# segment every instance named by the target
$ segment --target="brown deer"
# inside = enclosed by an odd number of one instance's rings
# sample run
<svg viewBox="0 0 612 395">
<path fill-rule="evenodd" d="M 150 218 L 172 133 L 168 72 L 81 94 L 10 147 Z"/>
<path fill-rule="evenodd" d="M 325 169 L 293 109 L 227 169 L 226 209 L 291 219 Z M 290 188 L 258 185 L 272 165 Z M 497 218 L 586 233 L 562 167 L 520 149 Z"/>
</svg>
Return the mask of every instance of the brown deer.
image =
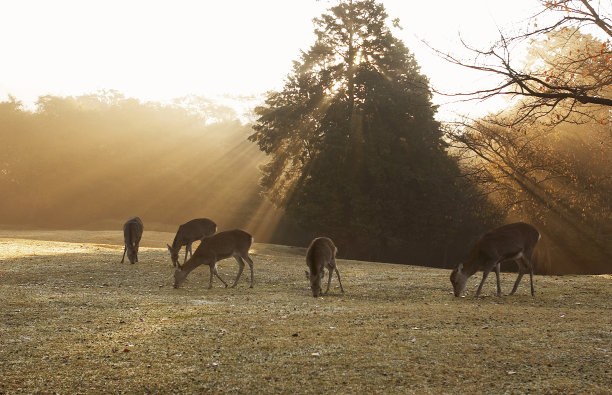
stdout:
<svg viewBox="0 0 612 395">
<path fill-rule="evenodd" d="M 253 262 L 249 256 L 248 252 L 254 239 L 250 234 L 241 230 L 232 230 L 218 233 L 210 237 L 203 240 L 194 253 L 187 261 L 184 265 L 178 265 L 174 274 L 174 288 L 178 288 L 185 280 L 188 274 L 200 265 L 208 265 L 210 268 L 210 277 L 208 289 L 212 288 L 213 275 L 217 276 L 226 287 L 229 285 L 218 275 L 216 262 L 233 256 L 238 263 L 239 267 L 238 273 L 232 287 L 236 286 L 245 266 L 244 259 L 250 265 L 251 279 L 250 288 L 253 288 L 254 281 L 253 276 Z"/>
<path fill-rule="evenodd" d="M 142 222 L 139 217 L 130 217 L 125 223 L 123 227 L 124 237 L 124 250 L 122 259 L 120 263 L 123 263 L 127 251 L 128 258 L 131 264 L 138 262 L 138 257 L 139 243 L 141 239 L 143 232 L 144 227 Z"/>
<path fill-rule="evenodd" d="M 510 295 L 514 294 L 524 273 L 529 272 L 531 284 L 531 295 L 534 296 L 532 255 L 536 244 L 541 236 L 537 229 L 526 223 L 519 222 L 502 226 L 486 233 L 478 241 L 473 249 L 467 262 L 459 264 L 452 272 L 450 277 L 454 290 L 454 296 L 459 297 L 465 289 L 467 279 L 481 269 L 484 273 L 475 297 L 479 296 L 484 283 L 490 271 L 495 269 L 497 281 L 497 296 L 501 296 L 500 275 L 501 262 L 514 260 L 518 265 L 519 273 Z"/>
<path fill-rule="evenodd" d="M 337 249 L 332 240 L 325 237 L 320 237 L 314 239 L 308 248 L 306 256 L 306 262 L 309 269 L 306 273 L 306 277 L 309 279 L 313 297 L 317 297 L 321 295 L 321 281 L 324 276 L 324 269 L 327 268 L 328 272 L 328 281 L 327 288 L 324 294 L 328 293 L 334 270 L 337 275 L 342 294 L 344 293 L 338 269 L 337 269 L 335 257 Z"/>
<path fill-rule="evenodd" d="M 217 225 L 212 220 L 205 218 L 201 218 L 197 219 L 194 219 L 184 224 L 180 225 L 171 246 L 167 244 L 173 265 L 177 268 L 179 254 L 181 247 L 185 245 L 185 253 L 184 264 L 188 257 L 188 253 L 193 257 L 192 246 L 193 242 L 212 236 L 217 230 Z"/>
</svg>

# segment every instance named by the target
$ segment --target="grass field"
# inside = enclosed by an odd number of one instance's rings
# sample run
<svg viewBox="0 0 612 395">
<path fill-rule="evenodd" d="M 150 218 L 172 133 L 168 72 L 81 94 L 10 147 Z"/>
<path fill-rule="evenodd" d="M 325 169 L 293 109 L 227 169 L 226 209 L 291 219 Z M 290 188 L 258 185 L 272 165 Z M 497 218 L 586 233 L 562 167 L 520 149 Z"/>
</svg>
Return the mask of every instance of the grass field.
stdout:
<svg viewBox="0 0 612 395">
<path fill-rule="evenodd" d="M 612 276 L 535 276 L 536 298 L 529 296 L 529 279 L 524 279 L 515 296 L 496 297 L 494 276 L 489 278 L 479 300 L 472 297 L 481 275 L 470 278 L 467 298 L 453 298 L 448 271 L 421 267 L 337 260 L 346 293 L 341 295 L 335 277 L 328 296 L 316 299 L 311 296 L 305 276 L 304 249 L 255 243 L 251 255 L 255 263 L 255 288 L 248 289 L 248 269 L 235 289 L 224 288 L 217 279 L 208 291 L 208 268 L 197 268 L 180 289 L 172 289 L 172 269 L 165 244 L 173 239 L 171 234 L 145 231 L 139 264 L 119 264 L 122 255 L 121 232 L 15 232 L 0 230 L 0 393 L 124 393 L 210 392 L 269 393 L 608 393 L 612 392 Z M 227 259 L 219 264 L 219 273 L 230 282 L 237 273 L 236 261 Z M 502 290 L 509 293 L 516 274 L 503 274 Z"/>
</svg>

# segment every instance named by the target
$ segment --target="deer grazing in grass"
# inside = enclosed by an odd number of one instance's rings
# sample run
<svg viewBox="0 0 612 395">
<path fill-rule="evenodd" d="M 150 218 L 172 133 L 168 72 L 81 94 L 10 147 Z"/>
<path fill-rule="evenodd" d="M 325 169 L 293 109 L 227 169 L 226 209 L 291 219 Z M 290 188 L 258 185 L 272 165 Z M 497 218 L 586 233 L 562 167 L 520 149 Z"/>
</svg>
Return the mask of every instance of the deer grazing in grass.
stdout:
<svg viewBox="0 0 612 395">
<path fill-rule="evenodd" d="M 120 263 L 123 263 L 127 251 L 128 258 L 131 264 L 138 262 L 138 257 L 139 243 L 141 239 L 143 232 L 144 227 L 142 222 L 139 217 L 130 217 L 125 223 L 123 227 L 124 237 L 124 250 L 122 259 Z"/>
<path fill-rule="evenodd" d="M 179 263 L 174 274 L 174 288 L 178 288 L 185 280 L 188 274 L 200 265 L 208 265 L 210 268 L 210 277 L 208 289 L 212 288 L 213 275 L 217 276 L 226 287 L 229 285 L 218 275 L 216 262 L 233 256 L 238 263 L 239 267 L 238 273 L 232 287 L 236 286 L 245 266 L 244 261 L 246 260 L 250 267 L 251 277 L 250 288 L 253 288 L 254 282 L 253 276 L 254 272 L 253 267 L 253 262 L 249 256 L 248 252 L 254 239 L 250 234 L 241 230 L 232 230 L 218 233 L 210 237 L 203 240 L 194 253 L 182 267 Z"/>
<path fill-rule="evenodd" d="M 531 284 L 531 295 L 534 296 L 532 255 L 536 244 L 541 237 L 539 232 L 532 226 L 525 223 L 519 222 L 502 226 L 486 233 L 478 240 L 467 261 L 458 265 L 452 272 L 450 277 L 454 290 L 454 296 L 459 297 L 465 289 L 467 279 L 481 269 L 483 272 L 483 276 L 475 296 L 479 296 L 486 278 L 491 270 L 495 270 L 497 282 L 497 296 L 501 296 L 500 275 L 500 266 L 502 262 L 514 260 L 518 265 L 519 273 L 510 295 L 515 293 L 523 274 L 529 271 Z"/>
<path fill-rule="evenodd" d="M 182 246 L 185 245 L 185 253 L 184 264 L 188 257 L 188 253 L 193 257 L 192 246 L 193 242 L 212 236 L 217 230 L 217 225 L 209 219 L 205 218 L 200 218 L 198 219 L 194 219 L 184 224 L 180 225 L 173 241 L 172 246 L 167 245 L 174 267 L 178 266 L 179 253 Z"/>
<path fill-rule="evenodd" d="M 306 256 L 306 262 L 309 269 L 306 273 L 306 277 L 309 279 L 313 297 L 317 297 L 321 295 L 321 282 L 324 276 L 324 269 L 327 268 L 328 272 L 328 279 L 327 288 L 324 294 L 328 293 L 334 270 L 337 275 L 342 294 L 344 293 L 338 269 L 337 269 L 335 257 L 337 249 L 331 239 L 324 237 L 320 237 L 314 239 L 308 248 Z"/>
</svg>

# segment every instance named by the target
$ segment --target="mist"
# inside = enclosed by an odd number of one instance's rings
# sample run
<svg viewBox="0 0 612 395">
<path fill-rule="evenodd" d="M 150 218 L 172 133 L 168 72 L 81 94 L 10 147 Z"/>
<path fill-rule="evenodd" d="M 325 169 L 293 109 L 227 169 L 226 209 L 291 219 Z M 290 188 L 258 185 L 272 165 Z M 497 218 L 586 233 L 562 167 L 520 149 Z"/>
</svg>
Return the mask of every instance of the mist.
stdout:
<svg viewBox="0 0 612 395">
<path fill-rule="evenodd" d="M 266 156 L 246 140 L 251 128 L 239 120 L 234 110 L 203 98 L 190 97 L 177 100 L 177 104 L 144 103 L 111 91 L 75 97 L 44 96 L 39 98 L 34 111 L 27 111 L 13 98 L 0 103 L 0 159 L 0 222 L 4 227 L 17 228 L 35 227 L 59 229 L 120 229 L 124 220 L 132 216 L 141 216 L 147 230 L 175 231 L 180 224 L 197 217 L 213 218 L 221 230 L 236 228 L 249 229 L 259 241 L 287 242 L 288 230 L 281 212 L 261 196 L 258 167 Z"/>
</svg>

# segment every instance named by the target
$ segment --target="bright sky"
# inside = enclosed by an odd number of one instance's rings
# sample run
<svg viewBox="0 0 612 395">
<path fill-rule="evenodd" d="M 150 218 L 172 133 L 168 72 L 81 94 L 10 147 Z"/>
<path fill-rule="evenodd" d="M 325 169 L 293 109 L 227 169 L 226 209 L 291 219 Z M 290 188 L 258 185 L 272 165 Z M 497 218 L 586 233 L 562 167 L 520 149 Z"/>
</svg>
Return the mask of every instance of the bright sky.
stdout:
<svg viewBox="0 0 612 395">
<path fill-rule="evenodd" d="M 113 88 L 128 96 L 146 100 L 163 101 L 190 94 L 214 98 L 223 95 L 255 95 L 282 88 L 284 77 L 291 71 L 292 61 L 298 58 L 300 49 L 307 50 L 314 41 L 312 20 L 331 5 L 326 1 L 303 0 L 55 0 L 0 0 L 0 100 L 5 100 L 10 93 L 30 106 L 40 95 L 77 95 Z M 497 31 L 521 24 L 538 8 L 537 0 L 494 1 L 488 0 L 447 0 L 429 1 L 383 0 L 391 19 L 398 17 L 404 30 L 394 32 L 415 55 L 422 69 L 437 89 L 447 91 L 470 89 L 482 82 L 484 76 L 452 67 L 437 57 L 418 40 L 423 39 L 442 50 L 461 54 L 457 39 L 459 32 L 470 43 L 485 45 L 498 38 Z M 445 104 L 440 110 L 443 119 L 454 111 L 471 111 L 480 104 Z M 436 96 L 435 103 L 443 104 L 453 100 Z"/>
</svg>

